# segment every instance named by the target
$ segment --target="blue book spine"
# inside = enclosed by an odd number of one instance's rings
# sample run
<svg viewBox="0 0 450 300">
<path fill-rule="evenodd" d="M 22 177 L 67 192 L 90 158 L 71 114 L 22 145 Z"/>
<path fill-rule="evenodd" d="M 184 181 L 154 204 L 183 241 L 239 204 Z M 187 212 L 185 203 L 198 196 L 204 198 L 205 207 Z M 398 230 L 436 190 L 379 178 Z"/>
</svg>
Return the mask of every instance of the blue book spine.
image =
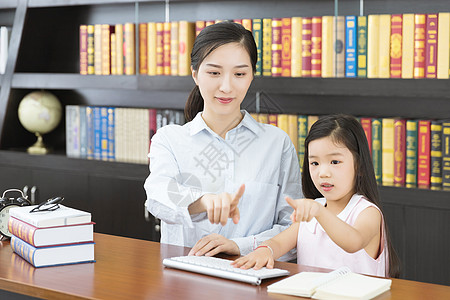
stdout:
<svg viewBox="0 0 450 300">
<path fill-rule="evenodd" d="M 115 108 L 109 106 L 108 111 L 108 160 L 114 161 L 115 159 Z"/>
<path fill-rule="evenodd" d="M 100 107 L 95 107 L 93 108 L 94 132 L 94 159 L 100 160 L 101 158 L 101 112 Z"/>
<path fill-rule="evenodd" d="M 95 143 L 94 124 L 94 116 L 93 111 L 94 107 L 90 106 L 86 107 L 86 122 L 87 142 L 86 148 L 87 150 L 87 156 L 86 154 L 87 159 L 94 159 L 94 147 Z"/>
<path fill-rule="evenodd" d="M 100 141 L 101 139 L 100 146 L 100 158 L 103 160 L 108 160 L 109 152 L 108 141 L 109 137 L 108 130 L 108 108 L 106 107 L 101 107 L 100 110 Z"/>
<path fill-rule="evenodd" d="M 12 249 L 14 252 L 34 266 L 35 266 L 34 257 L 34 253 L 35 255 L 36 248 L 20 239 L 15 236 L 12 236 L 10 244 Z"/>
<path fill-rule="evenodd" d="M 81 106 L 79 107 L 80 117 L 80 157 L 82 158 L 86 158 L 87 156 L 87 132 L 86 113 L 86 108 L 85 106 Z"/>
<path fill-rule="evenodd" d="M 356 77 L 357 65 L 356 53 L 357 49 L 357 21 L 356 16 L 345 16 L 345 27 L 346 31 L 345 38 L 346 42 L 345 53 L 346 53 L 345 58 L 345 77 Z"/>
</svg>

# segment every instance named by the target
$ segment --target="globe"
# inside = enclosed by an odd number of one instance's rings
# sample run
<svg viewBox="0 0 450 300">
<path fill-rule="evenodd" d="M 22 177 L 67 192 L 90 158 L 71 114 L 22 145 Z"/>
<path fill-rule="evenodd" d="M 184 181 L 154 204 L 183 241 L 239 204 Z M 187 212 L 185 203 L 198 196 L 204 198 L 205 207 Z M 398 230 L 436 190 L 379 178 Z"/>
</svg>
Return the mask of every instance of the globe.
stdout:
<svg viewBox="0 0 450 300">
<path fill-rule="evenodd" d="M 21 101 L 18 108 L 18 115 L 20 123 L 24 126 L 25 129 L 33 133 L 37 136 L 37 141 L 35 144 L 28 148 L 28 152 L 32 154 L 46 154 L 50 150 L 46 148 L 43 142 L 42 135 L 54 130 L 60 122 L 62 114 L 62 107 L 60 102 L 56 96 L 49 92 L 45 91 L 35 91 L 26 95 Z"/>
</svg>

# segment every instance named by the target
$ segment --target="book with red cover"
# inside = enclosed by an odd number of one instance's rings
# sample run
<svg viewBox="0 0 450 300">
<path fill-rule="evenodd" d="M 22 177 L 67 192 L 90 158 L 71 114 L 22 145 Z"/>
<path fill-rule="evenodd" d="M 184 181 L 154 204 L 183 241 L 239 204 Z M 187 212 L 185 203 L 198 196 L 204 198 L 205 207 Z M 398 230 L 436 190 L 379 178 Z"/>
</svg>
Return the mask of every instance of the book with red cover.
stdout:
<svg viewBox="0 0 450 300">
<path fill-rule="evenodd" d="M 148 55 L 147 57 L 148 51 L 148 24 L 146 23 L 140 23 L 138 29 L 139 27 L 139 74 L 143 74 L 147 75 L 148 73 Z"/>
<path fill-rule="evenodd" d="M 431 120 L 419 120 L 418 125 L 418 167 L 417 182 L 419 187 L 424 188 L 430 188 L 430 176 L 431 172 L 430 167 L 430 151 L 431 129 Z"/>
<path fill-rule="evenodd" d="M 392 14 L 391 17 L 391 27 L 390 50 L 390 78 L 401 78 L 402 62 L 402 34 L 403 14 Z"/>
<path fill-rule="evenodd" d="M 162 22 L 158 22 L 157 24 L 156 22 L 156 75 L 163 75 L 164 73 L 164 26 Z"/>
<path fill-rule="evenodd" d="M 368 117 L 361 117 L 360 120 L 361 125 L 363 128 L 367 139 L 370 152 L 371 154 L 372 152 L 372 118 Z"/>
<path fill-rule="evenodd" d="M 268 117 L 268 124 L 269 124 L 273 125 L 277 127 L 278 125 L 278 115 L 276 114 L 269 114 Z"/>
<path fill-rule="evenodd" d="M 282 72 L 281 58 L 282 52 L 282 36 L 281 38 L 282 30 L 282 19 L 280 18 L 273 18 L 272 21 L 272 75 L 273 77 L 277 77 L 281 76 Z"/>
<path fill-rule="evenodd" d="M 79 42 L 80 54 L 79 52 L 80 58 L 80 74 L 83 75 L 87 75 L 88 73 L 88 50 L 87 52 L 88 44 L 88 36 L 87 25 L 80 25 L 79 30 Z"/>
<path fill-rule="evenodd" d="M 311 77 L 321 77 L 322 61 L 322 18 L 323 17 L 319 16 L 312 17 L 311 34 Z"/>
<path fill-rule="evenodd" d="M 281 43 L 282 47 L 281 52 L 281 76 L 286 77 L 290 77 L 291 75 L 291 18 L 282 18 L 281 33 Z"/>
<path fill-rule="evenodd" d="M 312 18 L 310 17 L 303 17 L 302 20 L 302 77 L 311 77 L 311 60 L 312 52 L 311 54 L 312 42 L 311 40 L 312 36 Z"/>
<path fill-rule="evenodd" d="M 395 118 L 394 121 L 394 186 L 404 186 L 406 177 L 406 119 L 400 118 Z"/>
<path fill-rule="evenodd" d="M 425 78 L 436 78 L 437 74 L 437 51 L 438 29 L 438 14 L 427 14 L 426 23 L 426 43 L 425 50 L 426 48 L 425 55 Z"/>
<path fill-rule="evenodd" d="M 425 78 L 425 61 L 426 39 L 426 14 L 415 14 L 415 19 L 414 42 L 414 78 Z"/>
</svg>

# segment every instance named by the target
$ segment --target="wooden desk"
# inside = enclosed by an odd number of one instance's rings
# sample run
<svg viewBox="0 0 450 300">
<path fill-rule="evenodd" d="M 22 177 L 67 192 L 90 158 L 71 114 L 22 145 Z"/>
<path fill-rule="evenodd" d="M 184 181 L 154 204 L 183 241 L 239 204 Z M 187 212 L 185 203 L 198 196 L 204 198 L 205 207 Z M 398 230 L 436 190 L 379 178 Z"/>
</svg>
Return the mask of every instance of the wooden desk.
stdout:
<svg viewBox="0 0 450 300">
<path fill-rule="evenodd" d="M 167 257 L 187 255 L 189 248 L 174 246 L 147 241 L 94 233 L 96 263 L 80 264 L 36 269 L 11 251 L 9 242 L 1 242 L 0 247 L 0 289 L 26 295 L 48 299 L 193 299 L 197 300 L 208 299 L 247 299 L 300 299 L 300 297 L 293 297 L 277 294 L 268 294 L 266 287 L 281 278 L 263 281 L 262 286 L 253 286 L 248 284 L 171 269 L 165 269 L 162 265 L 162 259 Z M 391 290 L 381 295 L 376 299 L 450 299 L 450 286 L 445 286 L 404 280 L 394 279 L 392 285 Z M 289 263 L 277 262 L 275 267 L 287 269 L 293 274 L 303 271 L 316 271 L 320 270 Z"/>
</svg>

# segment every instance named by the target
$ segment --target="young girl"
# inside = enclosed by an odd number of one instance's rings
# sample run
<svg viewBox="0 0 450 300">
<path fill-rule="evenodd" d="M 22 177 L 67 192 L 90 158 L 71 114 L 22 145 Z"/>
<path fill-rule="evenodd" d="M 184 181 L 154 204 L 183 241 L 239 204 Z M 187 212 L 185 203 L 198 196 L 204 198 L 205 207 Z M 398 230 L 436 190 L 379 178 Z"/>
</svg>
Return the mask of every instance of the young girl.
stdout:
<svg viewBox="0 0 450 300">
<path fill-rule="evenodd" d="M 286 229 L 291 223 L 289 216 L 293 209 L 284 201 L 284 197 L 301 197 L 300 172 L 296 151 L 287 134 L 274 126 L 257 123 L 245 110 L 240 110 L 240 106 L 253 79 L 257 60 L 257 50 L 252 33 L 236 23 L 222 22 L 207 27 L 196 37 L 191 56 L 192 76 L 196 84 L 186 104 L 185 113 L 188 123 L 183 126 L 169 125 L 159 129 L 153 137 L 150 152 L 150 174 L 144 185 L 147 195 L 146 208 L 155 216 L 161 219 L 161 243 L 192 247 L 191 255 L 214 255 L 220 252 L 236 255 L 250 253 L 259 244 Z"/>
<path fill-rule="evenodd" d="M 252 267 L 258 269 L 264 266 L 272 268 L 275 260 L 284 253 L 297 246 L 297 264 L 333 269 L 346 265 L 354 272 L 372 275 L 398 277 L 399 270 L 398 261 L 390 241 L 381 209 L 372 161 L 364 131 L 359 122 L 354 117 L 343 115 L 333 115 L 321 118 L 313 125 L 305 141 L 305 157 L 302 176 L 303 192 L 307 199 L 293 200 L 287 196 L 286 200 L 295 210 L 291 217 L 293 223 L 289 228 L 273 238 L 263 243 L 252 253 L 233 262 L 233 266 L 247 269 Z"/>
</svg>

